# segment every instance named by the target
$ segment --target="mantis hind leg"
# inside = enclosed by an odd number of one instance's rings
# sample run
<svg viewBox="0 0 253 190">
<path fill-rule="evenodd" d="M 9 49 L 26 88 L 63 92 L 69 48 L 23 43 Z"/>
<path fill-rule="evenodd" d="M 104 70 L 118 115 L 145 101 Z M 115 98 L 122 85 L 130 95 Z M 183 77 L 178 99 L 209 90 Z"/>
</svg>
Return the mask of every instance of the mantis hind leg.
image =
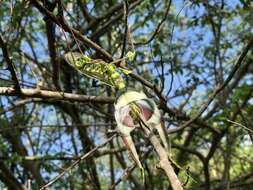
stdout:
<svg viewBox="0 0 253 190">
<path fill-rule="evenodd" d="M 123 136 L 122 138 L 124 143 L 129 151 L 131 155 L 131 156 L 139 168 L 143 168 L 143 167 L 139 159 L 139 157 L 136 150 L 134 143 L 131 136 L 129 135 L 127 136 Z"/>
<path fill-rule="evenodd" d="M 129 135 L 125 136 L 122 137 L 124 143 L 129 151 L 133 159 L 139 168 L 141 173 L 142 182 L 142 186 L 145 187 L 145 172 L 143 167 L 141 163 L 138 155 L 133 141 L 131 136 Z"/>
</svg>

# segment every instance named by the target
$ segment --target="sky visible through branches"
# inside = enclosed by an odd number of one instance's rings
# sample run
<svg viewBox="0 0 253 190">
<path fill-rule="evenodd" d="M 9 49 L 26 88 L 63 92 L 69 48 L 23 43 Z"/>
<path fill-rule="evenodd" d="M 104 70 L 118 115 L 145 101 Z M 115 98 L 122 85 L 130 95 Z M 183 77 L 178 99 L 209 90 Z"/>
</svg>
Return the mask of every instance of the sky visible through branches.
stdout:
<svg viewBox="0 0 253 190">
<path fill-rule="evenodd" d="M 126 66 L 132 73 L 122 75 L 129 89 L 141 90 L 150 98 L 154 100 L 162 113 L 168 134 L 171 138 L 173 160 L 175 173 L 186 189 L 203 189 L 207 190 L 224 189 L 248 190 L 253 188 L 252 159 L 252 114 L 253 110 L 252 87 L 252 41 L 253 35 L 252 16 L 253 6 L 251 1 L 245 0 L 180 1 L 128 0 L 108 0 L 104 1 L 90 0 L 83 1 L 79 0 L 40 0 L 14 1 L 0 1 L 0 158 L 0 179 L 2 187 L 21 189 L 28 188 L 28 182 L 31 178 L 31 189 L 40 189 L 76 161 L 78 165 L 69 171 L 52 185 L 52 189 L 140 189 L 142 185 L 140 181 L 141 177 L 119 135 L 97 150 L 96 147 L 105 142 L 116 130 L 116 123 L 114 117 L 114 101 L 117 96 L 116 90 L 86 76 L 69 66 L 63 55 L 69 51 L 76 52 L 81 51 L 94 59 L 101 59 L 108 62 L 119 59 L 122 53 L 126 54 L 134 45 L 136 58 L 116 67 Z M 135 130 L 133 137 L 146 172 L 146 189 L 172 189 L 171 184 L 163 171 L 156 167 L 159 159 L 151 144 L 151 138 L 146 137 L 142 130 Z M 125 19 L 126 6 L 128 2 L 128 24 Z M 90 155 L 82 160 L 78 161 L 85 154 Z M 126 34 L 127 23 L 131 32 Z"/>
</svg>

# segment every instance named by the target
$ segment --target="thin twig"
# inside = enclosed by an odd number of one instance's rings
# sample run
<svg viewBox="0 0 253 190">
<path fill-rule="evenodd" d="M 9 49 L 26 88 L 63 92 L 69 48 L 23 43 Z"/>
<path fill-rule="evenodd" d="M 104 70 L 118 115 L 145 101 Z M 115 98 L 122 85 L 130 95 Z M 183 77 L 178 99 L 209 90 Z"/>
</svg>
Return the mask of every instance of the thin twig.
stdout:
<svg viewBox="0 0 253 190">
<path fill-rule="evenodd" d="M 3 111 L 0 111 L 0 115 L 5 114 L 5 113 L 13 110 L 18 107 L 22 106 L 26 104 L 32 103 L 33 102 L 42 101 L 42 99 L 38 98 L 30 98 L 28 99 L 24 99 L 16 102 L 10 107 L 5 108 Z M 1 127 L 0 132 L 2 129 Z"/>
<path fill-rule="evenodd" d="M 115 189 L 118 184 L 122 181 L 128 178 L 134 169 L 135 169 L 136 165 L 136 164 L 133 165 L 128 167 L 123 171 L 123 175 L 113 184 L 109 187 L 109 190 L 111 190 Z"/>
<path fill-rule="evenodd" d="M 53 179 L 45 185 L 44 186 L 39 189 L 42 190 L 43 190 L 49 187 L 62 177 L 68 172 L 81 162 L 83 160 L 89 157 L 95 153 L 98 149 L 103 147 L 104 146 L 109 142 L 115 137 L 116 137 L 116 134 L 114 135 L 109 138 L 103 143 L 100 145 L 94 148 L 90 151 L 82 156 L 81 158 L 76 161 L 68 167 L 61 173 L 58 175 Z"/>
<path fill-rule="evenodd" d="M 54 22 L 59 26 L 63 28 L 66 32 L 71 33 L 78 39 L 82 41 L 83 43 L 97 51 L 104 56 L 107 60 L 112 61 L 113 59 L 111 55 L 105 50 L 97 44 L 85 36 L 81 35 L 78 31 L 69 26 L 63 17 L 56 16 L 51 12 L 43 6 L 36 0 L 30 0 L 35 7 L 42 13 L 47 16 Z"/>
<path fill-rule="evenodd" d="M 253 133 L 253 130 L 248 128 L 245 126 L 237 122 L 227 119 L 228 122 L 235 124 L 250 132 Z"/>
<path fill-rule="evenodd" d="M 157 26 L 155 30 L 151 36 L 147 41 L 143 42 L 138 42 L 134 44 L 136 45 L 144 45 L 148 44 L 154 40 L 157 35 L 158 35 L 162 28 L 165 22 L 166 21 L 169 14 L 169 12 L 171 5 L 172 0 L 169 0 L 166 11 L 165 10 L 165 14 L 164 16 Z"/>
<path fill-rule="evenodd" d="M 169 53 L 168 51 L 169 57 L 169 62 L 171 67 L 170 68 L 171 79 L 169 89 L 166 95 L 166 97 L 168 97 L 172 89 L 173 84 L 174 80 L 173 65 L 173 57 L 174 59 L 172 44 L 173 37 L 174 33 L 175 25 L 177 23 L 174 23 L 172 27 L 170 36 L 169 45 L 169 51 L 168 49 Z M 188 3 L 184 4 L 177 14 L 176 17 L 176 22 L 178 22 L 179 15 L 180 15 L 183 10 L 187 5 L 187 4 Z"/>
<path fill-rule="evenodd" d="M 128 23 L 128 19 L 129 9 L 129 5 L 127 0 L 125 0 L 124 3 L 124 12 L 125 26 L 125 30 L 124 34 L 123 43 L 122 50 L 120 58 L 123 58 L 124 56 L 126 45 L 128 34 L 128 26 L 129 28 Z"/>
<path fill-rule="evenodd" d="M 73 128 L 77 126 L 81 127 L 86 128 L 93 126 L 97 127 L 104 126 L 112 125 L 116 126 L 116 123 L 106 124 L 108 123 L 86 123 L 84 124 L 67 125 L 30 125 L 26 126 L 21 125 L 9 127 L 1 127 L 0 129 L 0 133 L 10 130 L 21 129 L 30 130 L 34 128 L 39 128 L 43 130 L 47 130 L 57 128 Z M 113 134 L 118 132 L 110 132 L 110 134 Z"/>
<path fill-rule="evenodd" d="M 180 126 L 175 128 L 170 129 L 169 128 L 168 133 L 174 133 L 179 131 L 185 128 L 196 121 L 208 107 L 217 95 L 218 94 L 225 88 L 232 79 L 235 74 L 241 65 L 248 52 L 251 48 L 253 45 L 253 38 L 252 36 L 248 43 L 243 49 L 241 54 L 239 56 L 239 58 L 238 58 L 226 80 L 214 90 L 214 91 L 209 97 L 206 103 L 202 106 L 197 114 L 191 119 Z"/>
<path fill-rule="evenodd" d="M 112 18 L 114 14 L 119 14 L 124 5 L 123 1 L 122 3 L 119 3 L 109 8 L 109 10 L 103 15 L 95 18 L 89 23 L 87 27 L 80 31 L 83 33 L 87 33 L 90 30 L 96 28 L 98 24 L 101 24 L 101 21 L 106 20 L 104 19 Z M 137 0 L 129 0 L 129 3 L 132 4 L 137 3 L 135 2 L 139 0 Z"/>
</svg>

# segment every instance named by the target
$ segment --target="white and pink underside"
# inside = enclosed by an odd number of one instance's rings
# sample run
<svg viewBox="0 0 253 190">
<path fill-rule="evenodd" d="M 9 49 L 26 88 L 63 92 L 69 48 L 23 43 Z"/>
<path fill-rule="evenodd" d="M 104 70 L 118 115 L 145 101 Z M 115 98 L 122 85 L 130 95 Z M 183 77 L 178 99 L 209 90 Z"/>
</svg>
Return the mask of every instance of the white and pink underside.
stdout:
<svg viewBox="0 0 253 190">
<path fill-rule="evenodd" d="M 115 104 L 115 117 L 117 124 L 118 129 L 122 135 L 123 140 L 126 146 L 130 151 L 133 158 L 139 167 L 142 167 L 132 139 L 130 133 L 137 127 L 141 127 L 139 122 L 131 116 L 131 108 L 130 104 L 134 103 L 140 110 L 140 114 L 139 116 L 145 123 L 151 131 L 154 127 L 157 131 L 166 149 L 169 149 L 168 141 L 167 140 L 164 125 L 161 119 L 161 115 L 154 101 L 148 98 L 144 93 L 140 92 L 132 91 L 128 91 L 119 97 Z"/>
</svg>

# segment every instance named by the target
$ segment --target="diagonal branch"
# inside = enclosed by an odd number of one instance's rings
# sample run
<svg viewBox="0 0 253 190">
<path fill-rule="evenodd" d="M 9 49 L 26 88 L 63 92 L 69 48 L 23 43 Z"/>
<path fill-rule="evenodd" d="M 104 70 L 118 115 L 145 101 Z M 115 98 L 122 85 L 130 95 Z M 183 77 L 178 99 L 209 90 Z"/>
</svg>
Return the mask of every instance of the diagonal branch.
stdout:
<svg viewBox="0 0 253 190">
<path fill-rule="evenodd" d="M 244 48 L 242 51 L 242 52 L 238 58 L 226 80 L 214 90 L 214 91 L 209 97 L 207 101 L 202 107 L 196 115 L 191 119 L 180 126 L 176 128 L 169 129 L 168 132 L 170 133 L 174 133 L 179 131 L 185 128 L 196 121 L 203 113 L 208 107 L 214 99 L 229 83 L 232 79 L 239 68 L 242 65 L 243 61 L 247 54 L 250 49 L 252 48 L 253 44 L 253 38 L 252 36 L 248 43 Z"/>
<path fill-rule="evenodd" d="M 85 36 L 81 35 L 78 31 L 69 26 L 62 16 L 56 16 L 51 12 L 43 6 L 36 0 L 30 0 L 31 2 L 40 12 L 48 17 L 60 27 L 65 31 L 71 34 L 72 34 L 78 39 L 88 46 L 92 48 L 104 56 L 107 60 L 112 61 L 113 59 L 111 55 L 105 50 L 97 44 Z"/>
<path fill-rule="evenodd" d="M 111 18 L 112 18 L 115 13 L 120 14 L 121 10 L 122 11 L 121 9 L 123 9 L 124 3 L 122 2 L 120 3 L 119 3 L 109 8 L 107 12 L 103 15 L 98 17 L 91 21 L 87 27 L 80 31 L 83 33 L 87 33 L 90 29 L 91 30 L 95 29 L 98 25 L 99 24 L 101 24 L 101 21 Z M 135 2 L 139 0 L 129 0 L 129 4 L 135 3 Z M 122 17 L 122 14 L 121 15 Z"/>
<path fill-rule="evenodd" d="M 164 24 L 168 17 L 169 13 L 169 12 L 171 5 L 172 0 L 169 0 L 167 8 L 165 12 L 165 14 L 161 21 L 158 24 L 154 32 L 148 40 L 144 42 L 138 42 L 134 44 L 137 45 L 144 45 L 148 44 L 154 40 L 157 35 L 158 35 L 164 25 Z"/>
<path fill-rule="evenodd" d="M 88 158 L 94 154 L 97 150 L 103 147 L 115 137 L 117 136 L 115 135 L 114 135 L 109 138 L 103 143 L 101 145 L 97 146 L 85 154 L 80 158 L 77 160 L 63 171 L 63 172 L 58 175 L 52 180 L 49 182 L 44 186 L 39 189 L 41 190 L 48 189 L 49 187 L 62 177 L 68 172 L 72 171 L 70 170 L 72 169 L 77 165 L 83 160 Z"/>
<path fill-rule="evenodd" d="M 183 189 L 182 185 L 177 176 L 168 158 L 168 155 L 166 151 L 161 144 L 158 138 L 146 127 L 142 127 L 146 136 L 148 136 L 149 140 L 150 141 L 159 157 L 159 164 L 166 174 L 171 184 L 173 190 L 183 190 Z"/>
<path fill-rule="evenodd" d="M 95 30 L 90 37 L 92 39 L 96 39 L 103 35 L 107 32 L 108 32 L 108 31 L 113 24 L 117 23 L 117 21 L 119 21 L 124 14 L 123 12 L 119 12 L 116 16 L 112 17 L 111 19 L 107 21 L 103 24 L 101 22 L 101 27 L 96 27 L 99 28 Z M 137 6 L 143 2 L 144 1 L 139 0 L 135 1 L 135 2 L 131 4 L 129 2 L 129 10 L 131 10 L 135 8 Z"/>
<path fill-rule="evenodd" d="M 16 178 L 14 175 L 14 174 L 8 167 L 7 169 L 6 163 L 5 165 L 3 161 L 0 161 L 0 178 L 1 182 L 2 182 L 6 185 L 8 189 L 25 190 L 27 190 Z"/>
<path fill-rule="evenodd" d="M 3 55 L 4 58 L 8 65 L 8 70 L 10 71 L 12 78 L 12 79 L 14 82 L 15 86 L 14 88 L 19 91 L 20 91 L 20 86 L 17 75 L 14 65 L 10 57 L 9 56 L 7 48 L 7 44 L 5 43 L 1 34 L 0 35 L 0 45 L 2 49 Z"/>
</svg>

